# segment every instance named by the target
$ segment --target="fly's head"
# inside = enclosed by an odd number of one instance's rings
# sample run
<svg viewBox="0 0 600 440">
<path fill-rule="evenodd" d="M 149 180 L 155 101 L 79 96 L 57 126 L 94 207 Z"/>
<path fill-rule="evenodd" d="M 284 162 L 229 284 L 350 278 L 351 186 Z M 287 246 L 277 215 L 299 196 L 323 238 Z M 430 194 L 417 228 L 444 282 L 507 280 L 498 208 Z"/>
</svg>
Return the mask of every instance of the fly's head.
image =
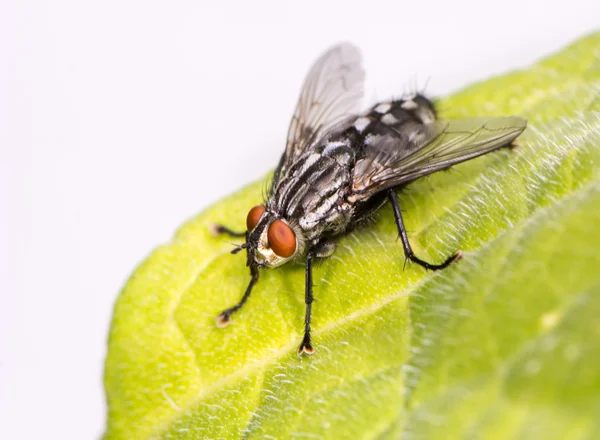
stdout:
<svg viewBox="0 0 600 440">
<path fill-rule="evenodd" d="M 286 263 L 302 252 L 303 245 L 302 234 L 299 228 L 292 223 L 266 208 L 262 204 L 252 208 L 249 212 L 246 220 L 247 226 L 246 243 L 233 252 L 237 253 L 240 249 L 247 249 L 247 265 L 268 268 L 278 267 Z"/>
</svg>

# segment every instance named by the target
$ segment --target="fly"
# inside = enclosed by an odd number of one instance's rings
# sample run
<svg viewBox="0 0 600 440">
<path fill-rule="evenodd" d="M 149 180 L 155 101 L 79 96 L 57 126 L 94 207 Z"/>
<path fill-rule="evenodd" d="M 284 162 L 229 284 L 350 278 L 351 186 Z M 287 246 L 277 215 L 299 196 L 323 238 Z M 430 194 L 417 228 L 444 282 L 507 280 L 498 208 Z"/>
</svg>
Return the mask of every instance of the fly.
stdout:
<svg viewBox="0 0 600 440">
<path fill-rule="evenodd" d="M 234 254 L 246 250 L 251 279 L 239 302 L 221 313 L 216 321 L 219 328 L 228 325 L 232 315 L 245 304 L 259 278 L 259 268 L 279 267 L 293 260 L 305 262 L 305 313 L 304 336 L 297 353 L 313 354 L 314 350 L 311 339 L 311 311 L 313 300 L 312 265 L 314 260 L 327 258 L 333 254 L 338 240 L 355 229 L 389 200 L 406 258 L 429 270 L 443 269 L 463 256 L 459 250 L 440 264 L 426 262 L 415 255 L 409 241 L 395 191 L 419 178 L 504 147 L 510 147 L 526 127 L 527 121 L 518 117 L 479 118 L 449 121 L 437 120 L 435 108 L 430 100 L 419 94 L 376 104 L 368 111 L 361 114 L 364 74 L 358 49 L 348 43 L 332 47 L 317 60 L 307 75 L 288 132 L 286 148 L 275 171 L 265 202 L 250 209 L 246 220 L 247 232 L 235 232 L 224 226 L 217 226 L 217 232 L 245 238 L 245 243 L 233 250 Z"/>
</svg>

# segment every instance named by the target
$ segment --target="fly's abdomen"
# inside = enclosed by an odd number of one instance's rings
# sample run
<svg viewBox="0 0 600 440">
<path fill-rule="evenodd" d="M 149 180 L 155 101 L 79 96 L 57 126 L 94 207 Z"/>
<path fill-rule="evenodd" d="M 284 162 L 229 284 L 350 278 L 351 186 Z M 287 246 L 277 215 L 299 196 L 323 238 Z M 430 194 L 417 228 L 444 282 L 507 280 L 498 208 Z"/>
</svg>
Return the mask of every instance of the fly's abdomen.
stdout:
<svg viewBox="0 0 600 440">
<path fill-rule="evenodd" d="M 391 129 L 396 130 L 409 137 L 411 133 L 416 132 L 421 129 L 424 124 L 432 124 L 436 119 L 436 113 L 433 104 L 424 96 L 418 94 L 403 99 L 392 101 L 379 103 L 375 105 L 361 116 L 357 117 L 345 132 L 345 135 L 353 139 L 355 144 L 363 145 L 369 135 L 378 135 L 385 134 Z"/>
<path fill-rule="evenodd" d="M 434 122 L 436 118 L 436 114 L 435 109 L 431 101 L 422 95 L 416 93 L 416 95 L 393 101 L 380 103 L 372 107 L 367 116 L 375 120 L 379 120 L 387 125 L 398 126 L 410 123 L 426 124 Z"/>
</svg>

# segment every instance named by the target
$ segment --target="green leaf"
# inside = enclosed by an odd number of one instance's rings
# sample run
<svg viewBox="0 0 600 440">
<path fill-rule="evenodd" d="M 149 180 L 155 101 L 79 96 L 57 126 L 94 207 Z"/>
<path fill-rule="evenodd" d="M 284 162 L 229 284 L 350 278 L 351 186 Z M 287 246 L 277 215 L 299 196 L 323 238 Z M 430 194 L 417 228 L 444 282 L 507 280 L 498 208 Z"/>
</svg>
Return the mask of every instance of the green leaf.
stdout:
<svg viewBox="0 0 600 440">
<path fill-rule="evenodd" d="M 229 240 L 211 236 L 208 225 L 217 221 L 242 230 L 247 210 L 261 200 L 262 181 L 220 202 L 184 225 L 171 243 L 156 250 L 133 274 L 116 303 L 110 336 L 105 378 L 109 409 L 106 439 L 187 438 L 468 438 L 600 439 L 600 147 L 600 33 L 585 38 L 561 53 L 527 69 L 475 85 L 439 103 L 445 118 L 516 114 L 530 119 L 518 151 L 499 151 L 414 183 L 400 197 L 416 254 L 436 263 L 459 248 L 466 252 L 463 260 L 438 274 L 410 264 L 403 270 L 404 259 L 389 207 L 383 208 L 376 223 L 343 239 L 335 255 L 315 268 L 314 341 L 317 352 L 309 358 L 296 355 L 304 319 L 303 266 L 297 265 L 264 272 L 249 301 L 226 330 L 215 328 L 214 316 L 238 300 L 249 280 L 244 255 L 231 256 Z"/>
</svg>

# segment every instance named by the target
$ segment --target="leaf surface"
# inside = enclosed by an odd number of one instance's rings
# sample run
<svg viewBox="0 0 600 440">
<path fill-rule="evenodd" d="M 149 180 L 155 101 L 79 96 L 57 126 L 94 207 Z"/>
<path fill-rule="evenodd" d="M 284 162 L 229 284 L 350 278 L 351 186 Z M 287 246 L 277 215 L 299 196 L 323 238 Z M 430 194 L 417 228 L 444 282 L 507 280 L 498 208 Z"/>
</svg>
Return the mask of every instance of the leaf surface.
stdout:
<svg viewBox="0 0 600 440">
<path fill-rule="evenodd" d="M 134 272 L 115 304 L 104 382 L 109 406 L 106 439 L 273 438 L 459 439 L 600 438 L 600 155 L 600 32 L 531 67 L 477 84 L 441 101 L 443 119 L 516 114 L 530 120 L 519 150 L 496 152 L 415 182 L 399 197 L 414 250 L 420 257 L 437 263 L 459 248 L 465 252 L 464 260 L 437 274 L 409 263 L 406 267 L 389 206 L 383 207 L 375 223 L 342 239 L 334 256 L 314 268 L 313 340 L 317 350 L 312 357 L 297 357 L 304 316 L 304 270 L 301 264 L 264 272 L 251 297 L 227 329 L 217 329 L 214 316 L 238 300 L 250 279 L 243 255 L 230 256 L 230 240 L 211 236 L 208 225 L 217 221 L 242 230 L 248 209 L 260 202 L 264 181 L 253 184 L 206 210 L 180 228 L 172 242 L 155 250 Z"/>
</svg>

